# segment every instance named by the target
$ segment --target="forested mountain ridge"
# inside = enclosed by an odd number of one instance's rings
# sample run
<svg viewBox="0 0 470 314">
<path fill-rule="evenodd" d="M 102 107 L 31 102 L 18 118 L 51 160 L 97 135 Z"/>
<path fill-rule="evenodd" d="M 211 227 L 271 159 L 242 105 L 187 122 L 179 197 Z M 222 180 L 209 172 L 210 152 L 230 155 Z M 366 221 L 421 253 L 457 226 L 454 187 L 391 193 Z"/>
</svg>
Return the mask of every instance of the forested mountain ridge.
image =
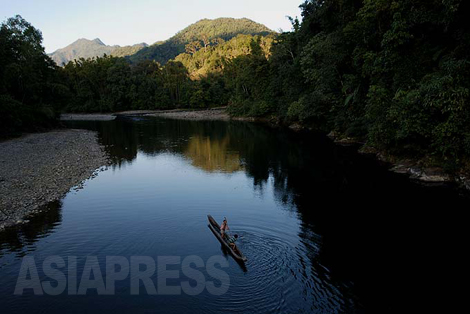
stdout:
<svg viewBox="0 0 470 314">
<path fill-rule="evenodd" d="M 135 53 L 139 50 L 147 46 L 147 44 L 143 43 L 130 46 L 121 47 L 117 45 L 110 46 L 106 45 L 98 38 L 91 40 L 81 38 L 69 45 L 50 54 L 50 57 L 55 61 L 57 65 L 62 66 L 70 61 L 82 58 L 102 57 L 104 54 L 117 56 L 118 57 L 123 57 Z"/>
<path fill-rule="evenodd" d="M 185 28 L 166 41 L 156 43 L 139 51 L 135 54 L 129 57 L 130 61 L 135 63 L 144 60 L 154 60 L 163 65 L 170 60 L 173 59 L 181 53 L 185 52 L 186 45 L 194 41 L 210 41 L 219 38 L 224 40 L 228 40 L 240 34 L 251 35 L 267 35 L 275 32 L 261 24 L 245 18 L 238 19 L 232 18 L 218 18 L 216 19 L 203 19 Z"/>
<path fill-rule="evenodd" d="M 111 52 L 111 55 L 117 57 L 124 57 L 132 55 L 136 53 L 142 49 L 149 46 L 145 43 L 138 43 L 140 44 L 135 44 L 131 46 L 117 46 L 117 48 Z"/>
<path fill-rule="evenodd" d="M 176 62 L 181 62 L 187 70 L 190 78 L 194 80 L 204 79 L 211 75 L 222 75 L 225 69 L 234 59 L 251 54 L 254 45 L 260 49 L 260 54 L 267 58 L 270 56 L 272 47 L 275 41 L 276 35 L 272 34 L 266 36 L 256 35 L 248 35 L 240 34 L 227 41 L 220 38 L 216 38 L 212 40 L 206 46 L 202 40 L 193 41 L 186 45 L 186 51 L 178 55 L 174 60 Z"/>
<path fill-rule="evenodd" d="M 128 46 L 121 47 L 117 45 L 110 46 L 105 44 L 98 38 L 91 40 L 82 38 L 67 46 L 57 50 L 49 55 L 58 65 L 62 66 L 70 61 L 77 60 L 81 58 L 87 59 L 95 57 L 102 57 L 104 54 L 119 57 L 127 57 L 132 62 L 136 63 L 143 60 L 153 60 L 163 64 L 174 58 L 184 52 L 187 44 L 196 41 L 202 41 L 203 44 L 208 45 L 208 41 L 219 39 L 228 40 L 240 34 L 249 35 L 265 35 L 275 33 L 265 26 L 245 18 L 238 19 L 232 18 L 220 18 L 212 20 L 208 19 L 203 19 L 191 25 L 180 31 L 172 37 L 164 41 L 159 41 L 150 46 L 144 43 Z"/>
</svg>

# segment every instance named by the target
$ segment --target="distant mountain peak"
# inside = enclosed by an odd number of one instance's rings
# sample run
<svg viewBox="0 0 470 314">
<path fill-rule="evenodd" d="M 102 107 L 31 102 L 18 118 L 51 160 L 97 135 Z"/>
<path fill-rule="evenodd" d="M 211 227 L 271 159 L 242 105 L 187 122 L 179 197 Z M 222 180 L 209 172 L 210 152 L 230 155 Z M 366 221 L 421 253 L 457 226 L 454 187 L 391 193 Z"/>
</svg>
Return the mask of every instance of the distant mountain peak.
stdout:
<svg viewBox="0 0 470 314">
<path fill-rule="evenodd" d="M 92 40 L 94 42 L 100 45 L 107 46 L 98 38 L 96 38 Z"/>
<path fill-rule="evenodd" d="M 51 58 L 59 65 L 63 65 L 73 60 L 84 58 L 100 57 L 106 54 L 121 57 L 127 56 L 135 53 L 141 49 L 148 46 L 146 43 L 142 43 L 131 46 L 122 47 L 117 45 L 111 46 L 106 45 L 98 38 L 91 40 L 84 38 L 80 38 L 71 44 L 50 54 Z"/>
<path fill-rule="evenodd" d="M 214 19 L 202 19 L 190 25 L 177 33 L 167 40 L 158 42 L 150 46 L 145 43 L 122 47 L 117 45 L 113 46 L 109 46 L 105 44 L 98 38 L 91 40 L 82 37 L 66 47 L 57 50 L 50 55 L 55 62 L 59 65 L 63 65 L 75 59 L 97 57 L 105 54 L 120 57 L 124 57 L 128 56 L 132 62 L 137 62 L 141 60 L 155 60 L 163 64 L 174 58 L 179 54 L 185 51 L 185 45 L 194 40 L 200 40 L 206 35 L 209 39 L 220 38 L 228 40 L 240 34 L 253 35 L 266 35 L 274 32 L 262 24 L 253 21 L 247 18 L 229 18 L 223 17 Z"/>
</svg>

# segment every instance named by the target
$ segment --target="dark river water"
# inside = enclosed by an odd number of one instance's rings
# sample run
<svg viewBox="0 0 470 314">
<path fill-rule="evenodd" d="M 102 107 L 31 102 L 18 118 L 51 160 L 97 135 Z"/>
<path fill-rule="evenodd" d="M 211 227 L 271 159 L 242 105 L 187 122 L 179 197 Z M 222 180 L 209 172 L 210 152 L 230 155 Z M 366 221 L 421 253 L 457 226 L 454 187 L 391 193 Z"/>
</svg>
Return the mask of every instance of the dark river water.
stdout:
<svg viewBox="0 0 470 314">
<path fill-rule="evenodd" d="M 390 173 L 385 166 L 356 153 L 356 148 L 335 146 L 326 137 L 241 122 L 203 122 L 170 120 L 151 118 L 121 118 L 108 122 L 74 122 L 70 127 L 96 130 L 113 164 L 85 183 L 82 188 L 73 189 L 60 201 L 49 204 L 47 211 L 31 219 L 29 224 L 0 232 L 0 313 L 74 313 L 95 312 L 170 313 L 397 313 L 431 303 L 448 288 L 439 282 L 455 275 L 452 266 L 454 248 L 460 236 L 461 208 L 468 208 L 468 199 L 450 187 L 425 187 L 412 183 L 406 177 Z M 115 282 L 115 291 L 110 295 L 103 295 L 96 289 L 87 289 L 85 295 L 70 295 L 71 286 L 79 284 L 87 262 L 94 263 L 105 277 L 108 256 L 120 256 L 131 262 L 132 257 L 148 257 L 154 260 L 157 268 L 151 278 L 157 293 L 150 293 L 141 280 L 138 296 L 131 292 L 130 276 Z M 43 261 L 50 256 L 62 257 L 66 265 L 52 265 L 63 273 L 68 288 L 58 295 L 36 295 L 33 289 L 24 288 L 22 296 L 14 293 L 24 257 L 34 257 L 40 282 L 51 281 L 54 287 L 64 279 L 53 280 L 44 273 Z M 194 286 L 198 283 L 183 273 L 186 268 L 198 269 L 206 280 L 227 290 L 218 296 L 207 289 L 193 295 L 184 293 L 166 295 L 157 288 L 161 261 L 174 261 L 165 267 L 179 275 L 166 281 L 168 286 L 181 286 L 184 281 Z M 207 214 L 211 214 L 219 223 L 226 217 L 232 232 L 240 235 L 239 246 L 249 260 L 242 266 L 224 251 L 207 226 Z M 229 276 L 223 280 L 211 275 L 206 266 L 213 257 L 226 262 L 214 266 Z M 183 259 L 199 257 L 203 265 L 184 265 Z M 77 283 L 70 282 L 70 273 L 76 273 Z M 94 270 L 90 280 L 101 277 Z M 27 279 L 34 278 L 30 270 Z"/>
</svg>

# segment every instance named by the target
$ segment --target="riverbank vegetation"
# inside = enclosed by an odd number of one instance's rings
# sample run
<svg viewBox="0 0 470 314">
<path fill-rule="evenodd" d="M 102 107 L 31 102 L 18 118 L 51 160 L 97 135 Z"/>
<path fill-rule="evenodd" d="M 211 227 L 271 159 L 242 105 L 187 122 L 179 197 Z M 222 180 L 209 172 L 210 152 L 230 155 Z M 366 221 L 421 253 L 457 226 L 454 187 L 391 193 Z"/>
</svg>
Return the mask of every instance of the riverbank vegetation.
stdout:
<svg viewBox="0 0 470 314">
<path fill-rule="evenodd" d="M 60 74 L 55 64 L 45 53 L 44 49 L 41 45 L 42 39 L 41 33 L 21 17 L 9 19 L 1 25 L 0 30 L 0 138 L 17 134 L 23 131 L 36 131 L 48 128 L 54 125 L 61 109 L 65 105 L 64 101 L 68 94 L 68 88 L 61 83 Z"/>
<path fill-rule="evenodd" d="M 397 155 L 429 159 L 453 172 L 467 164 L 470 153 L 470 31 L 465 20 L 470 12 L 470 3 L 462 0 L 396 0 L 392 1 L 350 0 L 309 0 L 301 4 L 302 20 L 292 19 L 292 31 L 280 34 L 240 35 L 227 39 L 198 32 L 184 47 L 184 51 L 163 65 L 142 49 L 138 58 L 103 57 L 71 62 L 62 69 L 52 65 L 38 43 L 39 35 L 18 37 L 14 39 L 35 42 L 36 63 L 24 60 L 12 66 L 10 52 L 3 43 L 11 30 L 26 22 L 17 18 L 2 25 L 2 79 L 8 83 L 1 88 L 2 105 L 1 110 L 9 115 L 7 125 L 29 114 L 25 107 L 41 112 L 57 112 L 57 106 L 67 111 L 84 112 L 97 112 L 135 109 L 204 108 L 229 104 L 229 114 L 240 116 L 269 117 L 287 123 L 297 123 L 323 131 L 363 140 L 371 147 Z M 35 97 L 28 97 L 17 91 L 24 91 L 24 83 L 34 87 Z M 28 82 L 10 83 L 19 81 L 17 73 L 23 73 Z M 26 75 L 31 70 L 41 74 Z"/>
<path fill-rule="evenodd" d="M 468 1 L 428 1 L 406 0 L 384 1 L 331 0 L 327 1 L 308 1 L 301 5 L 303 21 L 293 20 L 293 31 L 279 36 L 271 52 L 271 57 L 266 60 L 260 55 L 252 54 L 246 57 L 243 63 L 230 71 L 235 86 L 231 94 L 231 112 L 236 114 L 261 115 L 273 115 L 284 120 L 300 122 L 328 132 L 332 130 L 345 136 L 363 139 L 371 146 L 394 154 L 422 158 L 426 156 L 451 170 L 458 168 L 467 163 L 470 150 L 470 40 L 469 24 L 464 21 L 470 12 Z"/>
</svg>

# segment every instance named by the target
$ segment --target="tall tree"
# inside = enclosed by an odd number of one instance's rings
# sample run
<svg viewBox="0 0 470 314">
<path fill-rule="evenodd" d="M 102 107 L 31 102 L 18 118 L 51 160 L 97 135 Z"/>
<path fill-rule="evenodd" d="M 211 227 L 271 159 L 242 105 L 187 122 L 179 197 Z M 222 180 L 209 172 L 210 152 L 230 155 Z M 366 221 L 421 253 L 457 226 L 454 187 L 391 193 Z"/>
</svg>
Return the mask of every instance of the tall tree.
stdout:
<svg viewBox="0 0 470 314">
<path fill-rule="evenodd" d="M 66 87 L 60 83 L 59 74 L 53 61 L 46 55 L 42 46 L 42 34 L 19 15 L 5 21 L 0 28 L 0 133 L 6 135 L 22 131 L 29 131 L 45 127 L 53 124 L 61 106 L 66 101 L 67 93 Z"/>
</svg>

